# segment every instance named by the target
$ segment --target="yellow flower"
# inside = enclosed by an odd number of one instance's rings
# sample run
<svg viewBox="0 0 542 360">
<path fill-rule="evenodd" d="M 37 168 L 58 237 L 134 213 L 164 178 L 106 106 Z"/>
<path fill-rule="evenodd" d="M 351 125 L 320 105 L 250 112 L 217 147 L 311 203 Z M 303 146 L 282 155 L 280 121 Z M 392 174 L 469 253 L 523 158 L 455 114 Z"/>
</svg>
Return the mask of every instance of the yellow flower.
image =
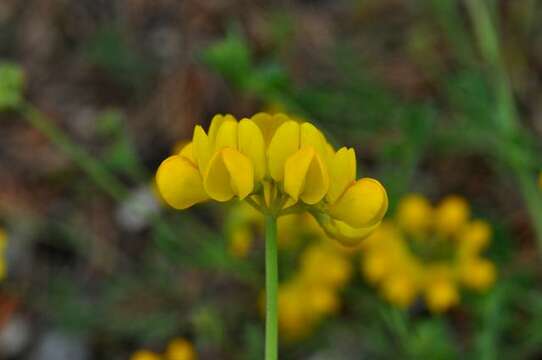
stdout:
<svg viewBox="0 0 542 360">
<path fill-rule="evenodd" d="M 161 360 L 161 357 L 157 354 L 153 352 L 146 350 L 140 350 L 136 352 L 131 356 L 130 360 Z"/>
<path fill-rule="evenodd" d="M 187 340 L 183 338 L 178 338 L 170 342 L 166 350 L 165 357 L 166 360 L 196 360 L 197 356 L 195 351 L 191 343 Z"/>
<path fill-rule="evenodd" d="M 388 277 L 383 281 L 382 290 L 385 297 L 392 303 L 401 308 L 405 308 L 411 305 L 415 299 L 418 291 L 417 284 L 413 278 L 406 274 L 395 274 Z"/>
<path fill-rule="evenodd" d="M 374 179 L 364 178 L 356 181 L 356 160 L 354 150 L 345 148 L 335 151 L 320 131 L 312 123 L 294 121 L 283 114 L 271 115 L 260 112 L 249 119 L 236 120 L 232 115 L 215 115 L 207 133 L 200 126 L 196 126 L 192 141 L 179 152 L 163 161 L 156 174 L 156 183 L 162 198 L 174 208 L 185 209 L 209 199 L 223 202 L 236 198 L 247 201 L 263 213 L 278 216 L 288 213 L 309 211 L 329 234 L 338 237 L 345 243 L 350 245 L 358 242 L 376 228 L 386 212 L 388 203 L 386 192 L 382 185 Z"/>
<path fill-rule="evenodd" d="M 459 249 L 461 257 L 467 257 L 478 254 L 488 246 L 491 236 L 491 229 L 488 223 L 481 220 L 474 220 L 463 227 L 463 229 L 459 232 L 458 237 L 460 249 Z"/>
<path fill-rule="evenodd" d="M 252 242 L 252 234 L 249 227 L 241 227 L 240 228 L 233 230 L 230 235 L 229 252 L 234 256 L 238 258 L 242 258 L 246 257 L 251 248 Z"/>
<path fill-rule="evenodd" d="M 433 210 L 428 200 L 423 196 L 416 194 L 408 195 L 401 199 L 398 205 L 397 214 L 397 224 L 405 231 L 414 235 L 422 233 L 428 230 L 432 223 Z"/>
<path fill-rule="evenodd" d="M 292 280 L 284 284 L 279 287 L 279 324 L 282 335 L 289 341 L 295 341 L 308 336 L 311 332 L 325 316 L 335 313 L 340 308 L 340 301 L 336 290 L 327 287 L 323 285 L 311 284 L 306 283 L 300 278 L 293 278 Z"/>
<path fill-rule="evenodd" d="M 466 286 L 476 290 L 484 290 L 491 286 L 495 282 L 496 276 L 496 269 L 492 262 L 482 258 L 472 258 L 462 262 L 460 266 L 461 275 L 461 279 Z"/>
<path fill-rule="evenodd" d="M 438 279 L 432 282 L 427 285 L 426 292 L 425 296 L 428 307 L 432 312 L 439 313 L 443 312 L 447 310 L 451 307 L 455 305 L 459 302 L 459 295 L 456 287 L 454 283 L 451 279 L 444 279 Z"/>
<path fill-rule="evenodd" d="M 435 211 L 435 226 L 436 230 L 444 235 L 450 235 L 460 230 L 466 223 L 470 215 L 470 210 L 466 200 L 458 196 L 449 196 L 442 201 Z"/>
<path fill-rule="evenodd" d="M 309 301 L 309 308 L 314 314 L 321 315 L 328 315 L 334 313 L 339 309 L 340 303 L 337 293 L 334 289 L 323 286 L 311 286 L 306 293 L 306 297 Z"/>
<path fill-rule="evenodd" d="M 488 223 L 480 220 L 469 220 L 469 206 L 464 199 L 456 196 L 449 196 L 433 210 L 428 201 L 420 195 L 407 195 L 400 201 L 394 221 L 385 221 L 362 245 L 362 253 L 361 272 L 370 283 L 380 288 L 382 294 L 388 301 L 402 308 L 408 307 L 419 295 L 423 295 L 427 306 L 430 311 L 437 313 L 445 311 L 460 302 L 459 286 L 481 291 L 486 290 L 496 281 L 496 270 L 493 263 L 482 257 L 482 252 L 489 244 L 491 236 L 491 229 Z"/>
<path fill-rule="evenodd" d="M 308 335 L 313 327 L 314 318 L 308 309 L 306 295 L 302 288 L 294 284 L 280 285 L 278 298 L 279 306 L 279 315 L 278 319 L 281 333 L 286 340 L 293 341 L 300 339 Z"/>
<path fill-rule="evenodd" d="M 363 258 L 361 262 L 362 270 L 363 273 L 369 282 L 376 283 L 384 279 L 387 274 L 391 266 L 389 259 L 385 253 L 377 251 L 372 251 Z"/>
<path fill-rule="evenodd" d="M 351 276 L 352 268 L 350 261 L 336 251 L 322 244 L 317 244 L 308 247 L 301 256 L 301 275 L 304 281 L 310 284 L 318 284 L 335 289 L 344 286 Z"/>
</svg>

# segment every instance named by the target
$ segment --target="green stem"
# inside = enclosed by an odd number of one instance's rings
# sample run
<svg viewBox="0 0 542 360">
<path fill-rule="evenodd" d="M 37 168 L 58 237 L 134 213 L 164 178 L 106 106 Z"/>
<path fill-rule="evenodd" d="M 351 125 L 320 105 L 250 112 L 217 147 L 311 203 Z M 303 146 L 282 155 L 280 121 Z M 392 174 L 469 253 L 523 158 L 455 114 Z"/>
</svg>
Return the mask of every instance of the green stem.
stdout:
<svg viewBox="0 0 542 360">
<path fill-rule="evenodd" d="M 95 184 L 117 202 L 121 202 L 125 199 L 129 192 L 128 188 L 97 159 L 73 141 L 59 128 L 55 125 L 53 121 L 29 103 L 22 103 L 19 109 L 23 119 L 36 129 L 42 133 L 77 165 L 82 169 Z M 161 219 L 158 215 L 153 215 L 150 220 L 155 228 L 172 243 L 176 239 L 175 233 L 168 224 Z M 168 254 L 171 252 L 164 252 Z"/>
<path fill-rule="evenodd" d="M 266 215 L 265 222 L 265 229 L 266 235 L 265 239 L 266 257 L 266 305 L 265 360 L 278 360 L 278 266 L 277 243 L 277 228 L 276 217 L 272 215 Z"/>
<path fill-rule="evenodd" d="M 497 104 L 495 119 L 497 134 L 507 141 L 511 141 L 511 147 L 515 147 L 514 140 L 523 131 L 517 109 L 513 93 L 513 89 L 501 53 L 498 32 L 492 21 L 491 12 L 486 1 L 478 0 L 466 0 L 467 9 L 472 21 L 474 30 L 483 59 L 489 67 L 494 85 Z M 515 175 L 532 221 L 538 243 L 540 253 L 542 254 L 542 199 L 536 186 L 536 182 L 532 165 L 528 165 L 521 162 L 504 159 L 503 161 L 511 168 Z M 533 154 L 536 159 L 535 150 L 525 145 L 523 149 Z"/>
<path fill-rule="evenodd" d="M 24 119 L 28 121 L 32 126 L 44 134 L 57 146 L 66 154 L 104 191 L 117 201 L 123 200 L 128 192 L 124 185 L 104 167 L 101 163 L 66 136 L 58 127 L 54 125 L 53 121 L 36 109 L 30 104 L 27 103 L 22 105 L 20 109 Z"/>
<path fill-rule="evenodd" d="M 521 191 L 529 213 L 531 217 L 537 240 L 539 252 L 542 254 L 542 196 L 536 182 L 533 178 L 532 172 L 527 171 L 523 169 L 518 169 L 516 172 L 517 181 L 519 182 Z"/>
</svg>

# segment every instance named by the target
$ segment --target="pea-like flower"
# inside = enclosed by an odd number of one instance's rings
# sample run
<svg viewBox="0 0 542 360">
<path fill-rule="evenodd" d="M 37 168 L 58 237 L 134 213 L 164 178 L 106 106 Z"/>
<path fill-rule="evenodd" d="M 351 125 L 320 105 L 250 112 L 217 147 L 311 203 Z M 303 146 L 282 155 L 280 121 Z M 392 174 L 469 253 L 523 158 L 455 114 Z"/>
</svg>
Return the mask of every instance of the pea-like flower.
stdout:
<svg viewBox="0 0 542 360">
<path fill-rule="evenodd" d="M 362 260 L 362 271 L 368 281 L 378 286 L 383 296 L 392 303 L 403 308 L 410 306 L 418 296 L 422 296 L 429 310 L 436 313 L 444 312 L 460 302 L 460 287 L 481 291 L 488 289 L 495 282 L 496 272 L 495 265 L 481 254 L 489 244 L 491 236 L 491 227 L 483 220 L 471 220 L 469 206 L 465 199 L 458 196 L 449 196 L 434 208 L 424 196 L 412 194 L 402 198 L 398 205 L 395 220 L 384 223 L 379 229 L 366 240 Z"/>
<path fill-rule="evenodd" d="M 377 180 L 365 178 L 356 181 L 356 159 L 354 150 L 344 147 L 336 151 L 327 141 L 322 132 L 309 122 L 298 123 L 283 114 L 271 115 L 261 112 L 248 119 L 236 120 L 232 115 L 215 115 L 207 132 L 200 126 L 196 126 L 192 140 L 179 153 L 164 160 L 157 171 L 156 180 L 159 191 L 165 201 L 174 208 L 185 209 L 209 199 L 224 202 L 235 198 L 246 201 L 263 213 L 277 217 L 288 213 L 309 211 L 315 217 L 328 234 L 345 244 L 352 245 L 370 234 L 380 222 L 386 212 L 388 200 L 385 189 Z"/>
<path fill-rule="evenodd" d="M 171 156 L 162 162 L 156 174 L 156 185 L 163 199 L 174 208 L 184 209 L 208 200 L 224 202 L 234 199 L 243 200 L 265 215 L 266 249 L 266 337 L 265 360 L 274 360 L 278 358 L 277 346 L 278 310 L 277 219 L 283 215 L 309 212 L 330 236 L 347 245 L 354 245 L 374 231 L 381 221 L 387 209 L 388 203 L 386 191 L 377 180 L 365 178 L 356 181 L 356 159 L 354 150 L 343 147 L 336 151 L 328 142 L 323 134 L 311 123 L 294 121 L 284 114 L 271 115 L 260 113 L 238 121 L 232 115 L 215 115 L 207 132 L 200 126 L 196 126 L 192 140 L 176 155 Z M 241 255 L 246 251 L 246 236 L 240 234 L 236 251 Z"/>
</svg>

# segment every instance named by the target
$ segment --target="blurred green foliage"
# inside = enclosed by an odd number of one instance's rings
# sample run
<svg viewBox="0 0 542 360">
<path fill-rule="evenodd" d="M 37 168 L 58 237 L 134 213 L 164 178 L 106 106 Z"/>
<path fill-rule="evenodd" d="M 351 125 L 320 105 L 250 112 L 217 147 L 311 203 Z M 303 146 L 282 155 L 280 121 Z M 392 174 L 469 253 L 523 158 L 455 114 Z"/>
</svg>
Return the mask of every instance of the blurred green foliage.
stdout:
<svg viewBox="0 0 542 360">
<path fill-rule="evenodd" d="M 24 77 L 22 69 L 18 65 L 11 63 L 0 63 L 0 111 L 12 109 L 18 106 L 21 102 L 24 83 Z"/>
</svg>

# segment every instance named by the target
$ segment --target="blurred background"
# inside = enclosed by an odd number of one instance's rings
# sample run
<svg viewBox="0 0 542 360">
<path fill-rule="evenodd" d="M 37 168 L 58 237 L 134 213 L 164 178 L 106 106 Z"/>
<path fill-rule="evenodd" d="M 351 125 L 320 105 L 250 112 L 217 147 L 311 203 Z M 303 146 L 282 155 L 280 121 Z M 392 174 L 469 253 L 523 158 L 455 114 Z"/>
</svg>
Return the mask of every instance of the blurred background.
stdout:
<svg viewBox="0 0 542 360">
<path fill-rule="evenodd" d="M 152 177 L 160 162 L 191 138 L 194 124 L 208 125 L 214 113 L 230 113 L 241 119 L 261 111 L 280 112 L 316 123 L 333 143 L 356 148 L 359 176 L 372 176 L 383 182 L 390 198 L 389 223 L 408 228 L 434 216 L 458 235 L 477 218 L 480 231 L 467 233 L 484 243 L 475 256 L 486 265 L 468 267 L 456 265 L 457 242 L 442 239 L 435 229 L 403 236 L 401 242 L 415 260 L 417 270 L 392 283 L 385 280 L 387 254 L 369 259 L 369 246 L 347 251 L 335 247 L 303 217 L 280 225 L 286 245 L 281 247 L 281 359 L 538 359 L 542 357 L 542 27 L 542 4 L 534 0 L 359 0 L 237 1 L 215 0 L 1 0 L 0 9 L 0 358 L 49 360 L 124 359 L 262 359 L 264 321 L 260 309 L 264 275 L 261 220 L 237 204 L 203 204 L 179 213 L 166 207 L 155 194 Z M 425 291 L 424 274 L 434 262 L 448 266 L 449 281 Z M 301 278 L 315 292 L 299 291 Z"/>
</svg>

